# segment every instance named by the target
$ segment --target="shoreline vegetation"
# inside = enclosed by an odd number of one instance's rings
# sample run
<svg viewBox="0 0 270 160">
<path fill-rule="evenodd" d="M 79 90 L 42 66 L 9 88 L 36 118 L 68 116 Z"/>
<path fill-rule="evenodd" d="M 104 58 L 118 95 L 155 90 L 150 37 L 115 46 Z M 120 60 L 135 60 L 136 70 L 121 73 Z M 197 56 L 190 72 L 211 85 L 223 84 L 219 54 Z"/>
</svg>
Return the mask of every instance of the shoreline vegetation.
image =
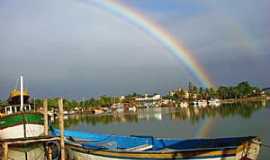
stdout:
<svg viewBox="0 0 270 160">
<path fill-rule="evenodd" d="M 224 104 L 238 103 L 249 102 L 256 102 L 266 100 L 270 100 L 270 96 L 255 96 L 253 97 L 238 98 L 236 99 L 227 99 L 221 100 L 221 103 Z"/>
<path fill-rule="evenodd" d="M 209 102 L 211 100 L 218 100 L 220 104 L 225 104 L 246 102 L 255 101 L 270 100 L 270 90 L 266 91 L 257 87 L 251 85 L 246 81 L 241 82 L 234 86 L 222 86 L 215 88 L 208 88 L 198 87 L 190 82 L 188 84 L 187 88 L 179 88 L 169 91 L 167 95 L 161 96 L 159 94 L 155 93 L 151 95 L 145 94 L 144 95 L 136 93 L 135 92 L 126 96 L 106 96 L 106 95 L 95 98 L 92 97 L 90 98 L 79 100 L 64 98 L 64 109 L 67 111 L 91 111 L 98 108 L 100 109 L 116 107 L 116 108 L 121 105 L 126 108 L 133 107 L 150 107 L 145 105 L 152 105 L 157 107 L 168 106 L 180 106 L 177 104 L 185 103 L 190 105 L 194 102 L 203 101 Z M 58 97 L 48 98 L 48 105 L 50 110 L 56 106 L 57 106 Z M 37 98 L 32 100 L 32 102 L 37 108 L 42 107 L 43 99 Z M 9 104 L 4 100 L 0 100 L 0 106 L 5 106 Z"/>
<path fill-rule="evenodd" d="M 195 108 L 193 107 L 181 109 L 173 108 L 168 111 L 168 107 L 160 108 L 153 108 L 149 110 L 143 110 L 136 112 L 129 112 L 125 114 L 118 114 L 106 113 L 97 115 L 89 116 L 85 114 L 71 116 L 67 119 L 68 123 L 65 123 L 65 127 L 68 128 L 78 125 L 82 121 L 88 124 L 95 125 L 99 123 L 103 124 L 107 124 L 115 122 L 137 122 L 140 120 L 149 120 L 149 116 L 152 119 L 158 119 L 161 117 L 156 117 L 153 113 L 161 113 L 170 115 L 169 117 L 173 120 L 190 120 L 194 123 L 198 122 L 206 117 L 214 118 L 218 115 L 222 117 L 229 117 L 233 115 L 238 115 L 244 118 L 250 118 L 253 113 L 267 106 L 267 103 L 263 103 L 256 101 L 245 103 L 234 103 L 226 104 L 222 106 L 217 108 L 213 107 L 201 108 Z M 261 105 L 263 107 L 257 107 Z M 57 126 L 57 122 L 55 125 Z"/>
</svg>

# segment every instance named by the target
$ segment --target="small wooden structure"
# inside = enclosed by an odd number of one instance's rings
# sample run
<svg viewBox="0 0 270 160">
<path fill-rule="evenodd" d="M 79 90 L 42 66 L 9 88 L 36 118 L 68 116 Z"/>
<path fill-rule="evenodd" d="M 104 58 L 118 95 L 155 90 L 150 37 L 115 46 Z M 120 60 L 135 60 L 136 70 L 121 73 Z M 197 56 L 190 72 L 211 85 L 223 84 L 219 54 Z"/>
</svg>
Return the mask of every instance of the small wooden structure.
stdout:
<svg viewBox="0 0 270 160">
<path fill-rule="evenodd" d="M 38 137 L 24 138 L 10 139 L 0 140 L 0 143 L 2 147 L 2 160 L 8 160 L 8 151 L 9 145 L 19 145 L 35 143 L 42 143 L 55 141 L 59 141 L 61 139 L 58 137 L 44 136 L 40 136 Z M 50 159 L 51 155 L 46 155 L 49 157 L 46 159 Z"/>
<path fill-rule="evenodd" d="M 64 139 L 64 132 L 63 105 L 63 100 L 61 97 L 58 102 L 59 110 L 59 125 L 61 132 L 61 133 L 60 137 L 53 137 L 48 135 L 48 102 L 46 98 L 43 102 L 44 112 L 44 134 L 43 136 L 22 138 L 4 139 L 0 139 L 0 146 L 2 151 L 1 160 L 8 160 L 8 156 L 9 146 L 14 145 L 22 145 L 36 143 L 41 143 L 45 144 L 49 142 L 60 142 L 60 146 L 61 154 L 60 156 L 61 160 L 65 160 L 65 156 Z M 46 151 L 48 160 L 52 160 L 52 151 L 50 147 L 46 146 L 45 147 Z"/>
</svg>

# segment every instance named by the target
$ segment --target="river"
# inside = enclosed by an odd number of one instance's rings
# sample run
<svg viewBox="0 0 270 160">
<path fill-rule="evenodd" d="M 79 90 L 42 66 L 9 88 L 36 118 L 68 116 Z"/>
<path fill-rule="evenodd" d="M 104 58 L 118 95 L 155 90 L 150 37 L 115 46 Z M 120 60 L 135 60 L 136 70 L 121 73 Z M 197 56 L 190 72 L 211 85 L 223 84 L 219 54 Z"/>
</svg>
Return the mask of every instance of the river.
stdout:
<svg viewBox="0 0 270 160">
<path fill-rule="evenodd" d="M 270 131 L 269 127 L 270 117 L 270 103 L 264 101 L 262 102 L 258 102 L 235 104 L 228 104 L 217 107 L 196 108 L 190 107 L 185 109 L 169 107 L 167 108 L 150 108 L 140 109 L 136 112 L 101 115 L 75 115 L 67 117 L 65 121 L 65 126 L 67 129 L 71 129 L 89 132 L 118 134 L 127 135 L 152 135 L 158 137 L 183 138 L 196 138 L 201 137 L 206 138 L 238 136 L 259 136 L 264 144 L 270 144 Z M 259 157 L 259 160 L 268 160 L 270 157 L 270 149 L 268 148 L 262 147 Z"/>
</svg>

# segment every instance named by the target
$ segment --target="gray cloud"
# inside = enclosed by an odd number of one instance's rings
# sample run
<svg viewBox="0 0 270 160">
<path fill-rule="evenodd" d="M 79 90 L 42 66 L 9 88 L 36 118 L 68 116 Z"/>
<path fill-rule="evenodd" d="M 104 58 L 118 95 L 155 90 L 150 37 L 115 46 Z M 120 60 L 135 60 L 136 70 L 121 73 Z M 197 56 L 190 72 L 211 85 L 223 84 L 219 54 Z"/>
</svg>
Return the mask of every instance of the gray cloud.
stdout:
<svg viewBox="0 0 270 160">
<path fill-rule="evenodd" d="M 134 91 L 163 92 L 169 89 L 185 85 L 190 80 L 197 82 L 186 70 L 182 62 L 178 61 L 157 41 L 130 23 L 92 4 L 73 0 L 47 1 L 40 1 L 28 0 L 24 1 L 14 0 L 5 0 L 0 2 L 0 19 L 1 23 L 0 32 L 0 97 L 6 97 L 10 89 L 14 86 L 19 74 L 24 73 L 27 84 L 35 96 L 67 96 L 71 97 L 92 96 L 107 94 L 121 95 Z M 249 80 L 260 85 L 267 85 L 269 77 L 264 74 L 264 69 L 270 66 L 266 60 L 270 58 L 268 50 L 269 42 L 268 17 L 267 12 L 269 8 L 266 1 L 256 2 L 256 6 L 249 0 L 243 5 L 233 5 L 223 2 L 207 4 L 197 14 L 190 14 L 190 10 L 183 14 L 179 11 L 161 11 L 144 8 L 137 8 L 147 16 L 160 23 L 174 35 L 177 39 L 181 40 L 206 68 L 217 84 L 228 84 L 241 80 Z M 181 4 L 178 9 L 181 10 Z"/>
</svg>

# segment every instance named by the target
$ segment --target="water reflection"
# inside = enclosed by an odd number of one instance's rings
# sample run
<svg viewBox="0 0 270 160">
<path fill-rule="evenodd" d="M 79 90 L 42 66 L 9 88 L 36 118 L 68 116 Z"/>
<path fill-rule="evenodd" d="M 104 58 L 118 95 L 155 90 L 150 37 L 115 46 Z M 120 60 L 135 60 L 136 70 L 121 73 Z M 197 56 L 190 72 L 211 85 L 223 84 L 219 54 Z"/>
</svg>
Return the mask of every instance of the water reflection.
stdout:
<svg viewBox="0 0 270 160">
<path fill-rule="evenodd" d="M 195 124 L 201 120 L 207 118 L 211 118 L 220 117 L 224 119 L 235 116 L 240 116 L 243 118 L 247 119 L 251 117 L 253 113 L 262 109 L 267 106 L 267 101 L 261 101 L 259 102 L 240 103 L 234 104 L 225 104 L 218 107 L 211 107 L 211 106 L 204 108 L 191 107 L 185 108 L 175 108 L 171 107 L 161 108 L 152 108 L 140 109 L 135 112 L 125 113 L 121 113 L 98 115 L 87 115 L 85 114 L 73 115 L 66 117 L 65 122 L 65 128 L 69 128 L 78 124 L 88 124 L 94 126 L 97 124 L 102 124 L 104 125 L 112 123 L 125 122 L 130 122 L 130 123 L 134 122 L 136 123 L 140 121 L 161 120 L 165 119 L 174 120 L 188 120 Z"/>
<path fill-rule="evenodd" d="M 228 104 L 216 107 L 197 108 L 199 107 L 179 108 L 168 107 L 166 108 L 149 108 L 137 110 L 137 112 L 121 113 L 102 115 L 74 115 L 66 117 L 65 124 L 67 129 L 68 128 L 82 129 L 84 127 L 88 128 L 92 126 L 90 130 L 94 131 L 99 127 L 93 128 L 93 126 L 102 126 L 102 130 L 106 132 L 130 134 L 139 134 L 154 135 L 164 137 L 164 136 L 173 137 L 186 137 L 196 132 L 196 128 L 199 128 L 203 120 L 208 119 L 214 119 L 217 124 L 209 134 L 210 137 L 227 136 L 237 136 L 256 135 L 262 138 L 263 142 L 267 144 L 270 142 L 269 131 L 269 118 L 264 116 L 269 114 L 270 105 L 265 101 L 260 102 L 245 103 L 233 104 Z M 45 159 L 45 154 L 43 145 L 39 144 L 32 144 L 29 146 L 14 146 L 10 147 L 8 155 L 9 155 L 9 159 L 34 159 L 41 160 Z M 270 154 L 265 148 L 262 148 L 259 159 L 267 160 Z M 190 125 L 185 122 L 190 122 L 195 125 Z M 119 124 L 128 124 L 125 126 L 119 126 Z M 252 117 L 257 111 L 257 116 Z M 218 119 L 222 119 L 224 121 L 219 121 Z M 234 118 L 239 117 L 241 118 Z"/>
<path fill-rule="evenodd" d="M 135 112 L 110 114 L 104 115 L 75 115 L 67 117 L 65 121 L 66 128 L 88 132 L 105 133 L 127 135 L 152 135 L 156 137 L 183 138 L 203 137 L 215 137 L 246 136 L 255 135 L 261 138 L 265 144 L 270 144 L 269 127 L 270 104 L 265 101 L 260 102 L 254 102 L 222 105 L 218 107 L 209 107 L 201 108 L 197 107 L 179 108 L 170 107 L 162 108 L 156 108 L 140 109 Z M 270 152 L 266 149 L 262 148 L 259 159 L 262 160 L 267 160 L 270 156 Z"/>
</svg>

